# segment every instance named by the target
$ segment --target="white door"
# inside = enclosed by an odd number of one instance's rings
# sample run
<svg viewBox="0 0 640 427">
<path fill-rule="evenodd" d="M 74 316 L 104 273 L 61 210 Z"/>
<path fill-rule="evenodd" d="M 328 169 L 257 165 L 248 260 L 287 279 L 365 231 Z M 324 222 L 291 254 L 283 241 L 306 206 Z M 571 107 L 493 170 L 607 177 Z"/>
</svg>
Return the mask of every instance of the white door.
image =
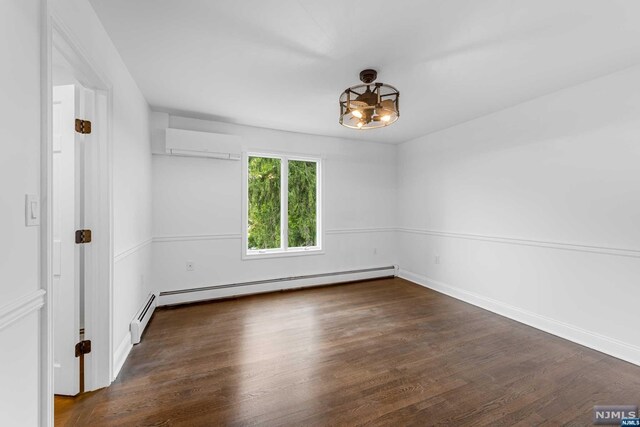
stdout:
<svg viewBox="0 0 640 427">
<path fill-rule="evenodd" d="M 54 393 L 62 395 L 75 395 L 79 393 L 80 374 L 79 359 L 75 357 L 75 345 L 80 341 L 80 245 L 75 244 L 75 230 L 79 229 L 78 213 L 80 204 L 81 189 L 78 183 L 78 173 L 80 135 L 75 132 L 75 119 L 78 112 L 77 91 L 74 85 L 53 87 L 53 180 L 52 184 L 53 226 L 53 309 L 54 385 Z"/>
</svg>

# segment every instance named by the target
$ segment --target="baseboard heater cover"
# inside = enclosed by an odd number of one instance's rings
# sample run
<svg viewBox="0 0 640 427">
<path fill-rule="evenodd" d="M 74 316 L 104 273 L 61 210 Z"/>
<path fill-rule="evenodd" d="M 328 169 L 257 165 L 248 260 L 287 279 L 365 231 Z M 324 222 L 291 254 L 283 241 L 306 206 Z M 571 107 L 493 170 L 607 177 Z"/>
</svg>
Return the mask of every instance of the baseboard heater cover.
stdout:
<svg viewBox="0 0 640 427">
<path fill-rule="evenodd" d="M 160 301 L 159 305 L 168 305 L 199 301 L 210 299 L 215 299 L 216 297 L 208 297 L 198 298 L 195 295 L 191 298 L 184 294 L 195 294 L 210 291 L 218 291 L 233 288 L 241 288 L 249 286 L 272 285 L 289 282 L 298 282 L 317 279 L 318 283 L 305 285 L 301 283 L 300 287 L 304 287 L 321 286 L 327 284 L 346 282 L 350 280 L 349 276 L 354 276 L 352 280 L 365 280 L 369 278 L 375 278 L 394 277 L 396 274 L 396 266 L 385 266 L 372 268 L 335 272 L 314 274 L 270 279 L 225 284 L 194 288 L 159 292 Z M 287 286 L 279 288 L 260 290 L 256 293 L 258 293 L 289 289 L 295 289 L 295 287 Z M 180 300 L 174 302 L 172 296 L 183 296 Z M 235 295 L 247 294 L 245 291 Z M 337 276 L 345 276 L 343 280 Z"/>
<path fill-rule="evenodd" d="M 132 344 L 138 344 L 141 340 L 142 335 L 156 307 L 157 303 L 157 299 L 154 294 L 150 294 L 145 303 L 133 320 L 130 325 L 131 339 Z"/>
</svg>

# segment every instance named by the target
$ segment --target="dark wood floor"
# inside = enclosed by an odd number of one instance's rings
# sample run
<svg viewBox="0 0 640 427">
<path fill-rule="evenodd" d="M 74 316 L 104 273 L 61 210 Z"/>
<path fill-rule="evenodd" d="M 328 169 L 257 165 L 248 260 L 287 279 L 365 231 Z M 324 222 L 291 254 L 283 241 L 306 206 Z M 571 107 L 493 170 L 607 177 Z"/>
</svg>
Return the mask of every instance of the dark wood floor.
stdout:
<svg viewBox="0 0 640 427">
<path fill-rule="evenodd" d="M 196 426 L 229 425 L 287 425 L 298 426 L 351 425 L 439 425 L 472 426 L 591 425 L 592 407 L 597 404 L 640 404 L 640 368 L 399 279 L 391 279 L 249 297 L 157 311 L 141 344 L 135 346 L 116 382 L 108 388 L 74 399 L 56 398 L 56 425 L 173 425 Z"/>
</svg>

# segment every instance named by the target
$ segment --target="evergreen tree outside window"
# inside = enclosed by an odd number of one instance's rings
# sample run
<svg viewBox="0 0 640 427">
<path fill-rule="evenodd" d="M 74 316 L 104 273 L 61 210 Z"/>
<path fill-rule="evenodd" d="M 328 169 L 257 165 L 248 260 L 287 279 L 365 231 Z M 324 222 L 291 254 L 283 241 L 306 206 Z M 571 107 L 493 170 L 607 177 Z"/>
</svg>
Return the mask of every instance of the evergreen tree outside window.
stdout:
<svg viewBox="0 0 640 427">
<path fill-rule="evenodd" d="M 297 254 L 318 252 L 322 250 L 320 227 L 321 222 L 320 209 L 321 203 L 320 190 L 321 163 L 320 159 L 291 157 L 266 154 L 250 154 L 246 156 L 245 228 L 244 233 L 245 255 L 249 256 L 275 254 Z"/>
<path fill-rule="evenodd" d="M 263 249 L 280 248 L 281 242 L 281 160 L 275 158 L 249 157 L 249 163 L 248 186 L 249 190 L 248 239 L 248 248 L 253 249 Z"/>
</svg>

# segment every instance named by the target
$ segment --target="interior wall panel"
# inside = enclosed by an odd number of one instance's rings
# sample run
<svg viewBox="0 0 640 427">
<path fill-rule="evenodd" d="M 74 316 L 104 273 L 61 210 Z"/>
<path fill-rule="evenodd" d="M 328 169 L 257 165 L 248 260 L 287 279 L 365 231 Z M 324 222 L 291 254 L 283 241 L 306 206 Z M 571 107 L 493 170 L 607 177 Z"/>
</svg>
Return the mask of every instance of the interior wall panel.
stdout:
<svg viewBox="0 0 640 427">
<path fill-rule="evenodd" d="M 640 322 L 640 312 L 634 308 L 640 297 L 640 289 L 637 285 L 640 269 L 640 177 L 638 166 L 640 150 L 640 67 L 636 66 L 400 145 L 398 155 L 398 210 L 400 266 L 406 276 L 472 302 L 500 308 L 506 313 L 521 313 L 525 322 L 547 322 L 550 328 L 566 336 L 578 330 L 583 343 L 640 364 L 640 336 L 634 329 Z"/>
<path fill-rule="evenodd" d="M 323 158 L 323 219 L 325 235 L 324 254 L 242 260 L 242 202 L 241 198 L 242 180 L 241 162 L 198 158 L 173 157 L 162 155 L 153 155 L 153 282 L 159 292 L 298 275 L 326 273 L 395 264 L 395 150 L 394 146 L 263 129 L 166 115 L 162 121 L 163 113 L 153 113 L 152 123 L 182 129 L 232 134 L 240 136 L 243 151 L 281 152 L 317 156 Z M 186 261 L 194 261 L 194 271 L 186 271 Z M 152 134 L 161 140 L 162 132 L 153 129 Z M 160 152 L 162 141 L 155 140 L 155 148 Z"/>
</svg>

